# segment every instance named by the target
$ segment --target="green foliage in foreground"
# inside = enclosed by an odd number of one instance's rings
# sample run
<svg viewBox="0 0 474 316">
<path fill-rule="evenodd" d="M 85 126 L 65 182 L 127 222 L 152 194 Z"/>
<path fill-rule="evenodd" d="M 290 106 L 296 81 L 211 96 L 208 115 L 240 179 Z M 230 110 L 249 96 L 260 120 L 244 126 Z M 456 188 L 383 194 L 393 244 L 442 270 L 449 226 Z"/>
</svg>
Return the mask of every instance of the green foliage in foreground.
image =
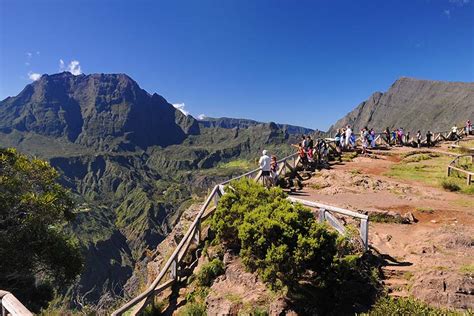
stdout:
<svg viewBox="0 0 474 316">
<path fill-rule="evenodd" d="M 288 295 L 294 303 L 299 314 L 311 314 L 344 313 L 353 311 L 356 305 L 370 306 L 378 293 L 378 270 L 363 256 L 355 252 L 350 236 L 342 236 L 317 221 L 311 211 L 298 204 L 291 204 L 279 188 L 266 189 L 252 180 L 242 179 L 231 183 L 227 189 L 211 219 L 211 227 L 216 233 L 216 237 L 227 248 L 239 250 L 242 261 L 250 271 L 255 272 L 274 290 L 286 290 Z"/>
<path fill-rule="evenodd" d="M 472 312 L 463 313 L 453 310 L 441 308 L 433 307 L 412 298 L 399 298 L 383 297 L 377 301 L 377 302 L 369 312 L 362 315 L 371 315 L 375 316 L 384 315 L 403 316 L 408 315 L 420 316 L 429 315 L 441 315 L 445 316 L 466 315 L 472 315 Z"/>
<path fill-rule="evenodd" d="M 73 281 L 80 272 L 83 265 L 83 259 L 77 241 L 63 232 L 63 225 L 73 218 L 72 208 L 74 204 L 67 191 L 57 183 L 58 173 L 47 162 L 37 159 L 31 159 L 18 153 L 13 149 L 0 149 L 0 288 L 12 292 L 25 304 L 32 310 L 37 311 L 51 299 L 53 288 L 65 285 Z"/>
</svg>

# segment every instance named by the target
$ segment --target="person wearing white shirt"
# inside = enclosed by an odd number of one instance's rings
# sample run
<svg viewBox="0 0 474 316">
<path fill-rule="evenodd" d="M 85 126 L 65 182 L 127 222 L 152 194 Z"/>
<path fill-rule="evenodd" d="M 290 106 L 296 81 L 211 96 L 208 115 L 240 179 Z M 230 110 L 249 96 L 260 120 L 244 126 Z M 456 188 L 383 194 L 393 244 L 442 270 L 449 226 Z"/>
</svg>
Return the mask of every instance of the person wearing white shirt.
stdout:
<svg viewBox="0 0 474 316">
<path fill-rule="evenodd" d="M 267 150 L 262 150 L 262 155 L 259 160 L 259 165 L 261 169 L 261 177 L 262 175 L 264 185 L 268 187 L 272 185 L 272 181 L 270 178 L 271 164 L 271 160 L 270 156 L 267 155 Z"/>
<path fill-rule="evenodd" d="M 346 147 L 349 147 L 350 143 L 350 139 L 352 134 L 352 131 L 350 125 L 348 125 L 346 130 L 345 132 L 346 138 L 345 136 Z"/>
</svg>

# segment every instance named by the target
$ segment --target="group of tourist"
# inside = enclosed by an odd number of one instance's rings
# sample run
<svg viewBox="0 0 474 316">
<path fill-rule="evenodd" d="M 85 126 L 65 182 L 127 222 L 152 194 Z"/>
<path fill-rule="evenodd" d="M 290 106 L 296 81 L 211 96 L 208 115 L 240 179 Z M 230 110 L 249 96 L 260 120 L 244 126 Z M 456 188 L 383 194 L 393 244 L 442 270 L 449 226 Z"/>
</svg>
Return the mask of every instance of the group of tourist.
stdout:
<svg viewBox="0 0 474 316">
<path fill-rule="evenodd" d="M 318 139 L 315 143 L 310 135 L 302 135 L 300 143 L 292 145 L 297 148 L 299 157 L 304 169 L 316 162 L 322 163 L 327 158 L 329 150 L 328 144 L 322 139 Z M 423 136 L 421 130 L 417 131 L 415 136 L 412 140 L 409 132 L 405 132 L 404 128 L 400 128 L 391 130 L 387 127 L 381 135 L 390 146 L 403 146 L 408 145 L 420 148 L 422 145 L 424 135 L 426 140 L 426 146 L 430 147 L 434 145 L 433 134 L 429 129 Z M 262 155 L 259 160 L 259 163 L 266 186 L 276 185 L 278 181 L 278 164 L 276 156 L 268 154 L 267 150 L 263 150 Z M 344 128 L 337 130 L 334 140 L 338 151 L 356 149 L 356 135 L 349 124 Z M 368 148 L 376 148 L 376 144 L 377 136 L 374 128 L 363 127 L 360 131 L 360 137 L 362 148 L 362 154 L 366 154 Z M 458 126 L 453 126 L 447 139 L 456 140 L 459 138 Z M 474 132 L 471 121 L 468 119 L 463 130 L 465 135 L 472 135 Z"/>
<path fill-rule="evenodd" d="M 400 128 L 391 130 L 387 127 L 383 133 L 380 136 L 384 138 L 385 142 L 391 146 L 415 146 L 419 148 L 422 146 L 424 136 L 426 140 L 426 146 L 430 147 L 434 145 L 433 137 L 433 133 L 429 130 L 423 135 L 420 129 L 417 131 L 415 137 L 411 138 L 410 132 L 405 132 L 404 128 L 400 127 Z M 353 132 L 351 126 L 349 124 L 344 128 L 337 130 L 334 140 L 339 151 L 343 151 L 345 149 L 352 149 L 356 148 L 356 136 Z M 368 148 L 375 148 L 377 137 L 375 130 L 372 128 L 365 127 L 360 130 L 360 138 L 362 149 L 362 154 L 366 154 Z M 459 134 L 459 130 L 457 126 L 453 126 L 447 139 L 452 140 L 457 140 L 460 138 Z M 471 121 L 467 120 L 463 130 L 465 135 L 470 135 L 474 133 Z"/>
<path fill-rule="evenodd" d="M 299 156 L 304 169 L 306 169 L 311 166 L 314 162 L 321 162 L 326 160 L 329 151 L 329 147 L 326 142 L 322 139 L 317 139 L 316 144 L 310 135 L 302 135 L 301 140 L 298 144 L 294 144 L 291 146 L 297 147 Z"/>
</svg>

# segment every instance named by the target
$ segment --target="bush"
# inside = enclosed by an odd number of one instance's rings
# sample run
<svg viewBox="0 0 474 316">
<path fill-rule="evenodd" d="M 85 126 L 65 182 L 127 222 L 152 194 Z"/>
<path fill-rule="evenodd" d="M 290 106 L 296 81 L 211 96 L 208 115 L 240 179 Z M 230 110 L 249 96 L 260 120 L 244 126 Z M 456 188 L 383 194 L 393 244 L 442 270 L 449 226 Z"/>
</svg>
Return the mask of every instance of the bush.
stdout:
<svg viewBox="0 0 474 316">
<path fill-rule="evenodd" d="M 217 258 L 212 260 L 212 261 L 208 263 L 203 265 L 197 274 L 196 277 L 197 282 L 199 286 L 210 286 L 215 278 L 220 275 L 224 273 L 224 266 L 223 262 L 219 259 L 218 260 Z"/>
<path fill-rule="evenodd" d="M 433 307 L 412 298 L 398 298 L 384 297 L 379 299 L 373 307 L 366 315 L 391 315 L 395 316 L 400 315 L 447 315 L 445 316 L 454 315 L 463 315 L 453 310 L 451 310 Z"/>
<path fill-rule="evenodd" d="M 456 192 L 461 190 L 461 187 L 457 184 L 451 180 L 447 179 L 441 181 L 441 185 L 444 189 L 452 192 Z"/>
<path fill-rule="evenodd" d="M 246 179 L 231 183 L 232 189 L 227 190 L 227 194 L 221 199 L 217 209 L 213 216 L 211 223 L 212 228 L 216 230 L 217 237 L 225 243 L 240 249 L 240 255 L 244 264 L 252 271 L 256 271 L 272 288 L 277 289 L 297 283 L 301 276 L 310 270 L 322 273 L 330 267 L 336 252 L 336 242 L 337 234 L 316 221 L 311 211 L 298 204 L 293 204 L 287 200 L 285 195 L 281 189 L 275 188 L 268 190 L 253 181 Z"/>
</svg>

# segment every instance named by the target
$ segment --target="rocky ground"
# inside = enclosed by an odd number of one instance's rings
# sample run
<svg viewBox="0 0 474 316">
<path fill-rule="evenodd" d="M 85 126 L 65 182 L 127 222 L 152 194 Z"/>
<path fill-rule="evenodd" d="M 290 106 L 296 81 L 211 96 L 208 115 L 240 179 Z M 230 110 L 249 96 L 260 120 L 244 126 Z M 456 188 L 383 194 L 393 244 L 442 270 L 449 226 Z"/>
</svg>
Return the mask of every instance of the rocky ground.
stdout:
<svg viewBox="0 0 474 316">
<path fill-rule="evenodd" d="M 474 277 L 472 267 L 474 260 L 474 196 L 446 191 L 440 188 L 428 185 L 423 182 L 397 179 L 385 175 L 393 165 L 401 161 L 401 156 L 411 149 L 404 148 L 393 148 L 390 155 L 375 151 L 367 157 L 358 157 L 344 164 L 336 164 L 307 181 L 304 190 L 297 194 L 303 198 L 355 210 L 366 212 L 370 215 L 380 213 L 395 217 L 399 216 L 411 219 L 410 224 L 370 222 L 369 235 L 370 243 L 374 250 L 390 259 L 384 270 L 385 278 L 384 283 L 393 296 L 407 296 L 412 295 L 432 305 L 463 309 L 474 308 Z M 438 152 L 448 151 L 443 147 L 432 150 Z"/>
</svg>

